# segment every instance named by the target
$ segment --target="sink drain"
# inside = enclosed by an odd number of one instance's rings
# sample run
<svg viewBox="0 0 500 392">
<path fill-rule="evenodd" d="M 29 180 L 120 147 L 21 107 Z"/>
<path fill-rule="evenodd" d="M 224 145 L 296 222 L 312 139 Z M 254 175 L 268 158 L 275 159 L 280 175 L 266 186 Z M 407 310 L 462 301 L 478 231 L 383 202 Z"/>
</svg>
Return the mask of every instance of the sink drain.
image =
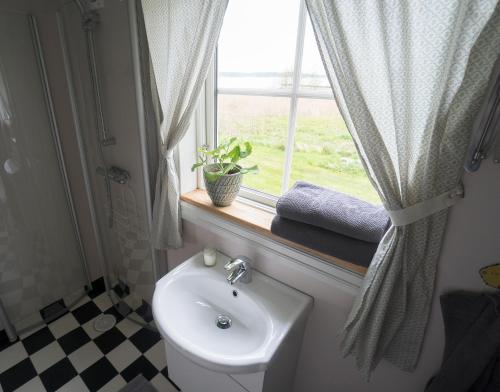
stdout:
<svg viewBox="0 0 500 392">
<path fill-rule="evenodd" d="M 231 327 L 232 322 L 230 318 L 231 317 L 229 317 L 225 315 L 218 315 L 216 318 L 216 324 L 218 328 L 223 329 L 227 329 Z"/>
</svg>

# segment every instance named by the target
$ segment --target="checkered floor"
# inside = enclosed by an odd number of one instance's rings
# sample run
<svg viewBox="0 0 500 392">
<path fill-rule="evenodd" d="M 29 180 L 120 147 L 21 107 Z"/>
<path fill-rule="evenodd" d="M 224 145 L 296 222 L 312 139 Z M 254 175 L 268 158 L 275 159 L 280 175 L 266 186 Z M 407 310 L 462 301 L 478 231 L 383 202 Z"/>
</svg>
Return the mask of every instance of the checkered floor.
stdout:
<svg viewBox="0 0 500 392">
<path fill-rule="evenodd" d="M 93 290 L 85 297 L 68 313 L 56 320 L 24 335 L 15 343 L 9 343 L 5 336 L 0 337 L 0 384 L 3 391 L 69 391 L 73 392 L 96 391 L 118 391 L 140 373 L 153 384 L 158 391 L 172 392 L 179 391 L 168 378 L 164 345 L 159 334 L 147 328 L 142 327 L 118 314 L 114 309 L 106 293 Z M 114 328 L 104 333 L 97 332 L 93 327 L 94 319 L 102 313 L 113 313 L 118 321 Z"/>
</svg>

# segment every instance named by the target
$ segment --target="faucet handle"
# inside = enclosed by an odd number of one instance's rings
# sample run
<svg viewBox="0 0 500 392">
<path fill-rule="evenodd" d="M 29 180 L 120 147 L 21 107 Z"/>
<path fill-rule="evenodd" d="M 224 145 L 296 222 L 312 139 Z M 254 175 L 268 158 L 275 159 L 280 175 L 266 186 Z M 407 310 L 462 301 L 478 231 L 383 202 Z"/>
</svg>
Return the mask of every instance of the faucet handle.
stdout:
<svg viewBox="0 0 500 392">
<path fill-rule="evenodd" d="M 248 269 L 251 267 L 252 261 L 248 257 L 244 256 L 237 256 L 232 260 L 228 261 L 224 266 L 225 271 L 229 271 L 237 267 L 242 266 L 243 268 Z"/>
<path fill-rule="evenodd" d="M 236 267 L 242 264 L 242 260 L 235 258 L 235 259 L 228 261 L 224 266 L 224 268 L 226 271 L 230 271 Z"/>
<path fill-rule="evenodd" d="M 226 271 L 231 271 L 228 277 L 227 276 L 227 281 L 232 285 L 240 280 L 243 283 L 250 283 L 252 280 L 252 261 L 248 257 L 244 256 L 237 256 L 237 257 L 225 264 L 224 267 Z"/>
</svg>

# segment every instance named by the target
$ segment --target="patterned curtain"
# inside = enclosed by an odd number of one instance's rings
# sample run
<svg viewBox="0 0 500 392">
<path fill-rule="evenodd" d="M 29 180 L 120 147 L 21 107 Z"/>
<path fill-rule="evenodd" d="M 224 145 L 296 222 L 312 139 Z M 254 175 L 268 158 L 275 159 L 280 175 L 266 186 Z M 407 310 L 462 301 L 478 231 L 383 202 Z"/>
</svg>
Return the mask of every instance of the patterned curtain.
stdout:
<svg viewBox="0 0 500 392">
<path fill-rule="evenodd" d="M 162 152 L 157 176 L 153 212 L 153 230 L 152 237 L 153 245 L 159 249 L 182 247 L 181 222 L 179 200 L 179 183 L 174 156 L 174 150 L 187 131 L 198 97 L 205 80 L 218 38 L 228 0 L 142 0 L 143 11 L 150 53 L 164 119 L 161 124 Z"/>
<path fill-rule="evenodd" d="M 374 1 L 306 0 L 319 48 L 337 103 L 357 147 L 365 168 L 394 222 L 381 242 L 343 330 L 343 354 L 355 354 L 358 366 L 367 376 L 384 357 L 405 371 L 413 371 L 417 365 L 433 296 L 436 267 L 445 230 L 449 206 L 459 199 L 462 171 L 474 116 L 480 105 L 491 70 L 500 50 L 500 19 L 495 0 Z"/>
</svg>

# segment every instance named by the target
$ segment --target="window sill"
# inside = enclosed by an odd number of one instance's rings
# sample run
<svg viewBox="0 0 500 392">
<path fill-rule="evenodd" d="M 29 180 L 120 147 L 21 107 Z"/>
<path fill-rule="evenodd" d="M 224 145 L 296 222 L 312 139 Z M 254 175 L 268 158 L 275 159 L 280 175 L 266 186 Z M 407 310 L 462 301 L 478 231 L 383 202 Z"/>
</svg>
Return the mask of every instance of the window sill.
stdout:
<svg viewBox="0 0 500 392">
<path fill-rule="evenodd" d="M 197 189 L 181 196 L 181 201 L 202 209 L 221 218 L 230 222 L 251 230 L 274 241 L 301 252 L 356 274 L 365 275 L 367 268 L 349 262 L 317 251 L 315 250 L 282 238 L 272 233 L 270 229 L 275 213 L 242 202 L 237 200 L 230 206 L 226 207 L 218 207 L 214 206 L 205 190 Z"/>
</svg>

